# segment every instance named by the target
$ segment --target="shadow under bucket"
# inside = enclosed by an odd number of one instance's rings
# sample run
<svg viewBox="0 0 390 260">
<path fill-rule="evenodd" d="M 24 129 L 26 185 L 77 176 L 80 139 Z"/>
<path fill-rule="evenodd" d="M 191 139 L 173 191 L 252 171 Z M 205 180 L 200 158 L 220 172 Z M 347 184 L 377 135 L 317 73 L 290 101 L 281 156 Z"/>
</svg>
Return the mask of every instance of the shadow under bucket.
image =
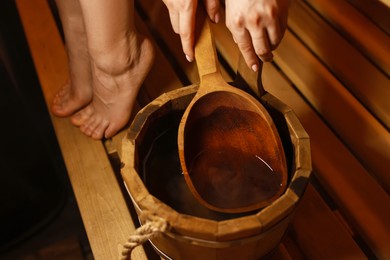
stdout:
<svg viewBox="0 0 390 260">
<path fill-rule="evenodd" d="M 259 259 L 271 254 L 280 242 L 290 222 L 291 216 L 304 192 L 310 177 L 311 171 L 310 145 L 308 136 L 293 111 L 287 106 L 268 93 L 264 94 L 260 100 L 272 117 L 281 138 L 286 157 L 289 174 L 288 185 L 286 191 L 270 205 L 255 212 L 236 214 L 214 212 L 199 204 L 190 192 L 182 176 L 177 151 L 177 130 L 182 114 L 197 91 L 197 85 L 178 89 L 162 95 L 143 108 L 137 115 L 122 142 L 122 176 L 138 215 L 141 220 L 141 225 L 145 224 L 144 219 L 151 215 L 157 216 L 167 222 L 169 228 L 159 236 L 149 240 L 157 252 L 166 259 Z"/>
</svg>

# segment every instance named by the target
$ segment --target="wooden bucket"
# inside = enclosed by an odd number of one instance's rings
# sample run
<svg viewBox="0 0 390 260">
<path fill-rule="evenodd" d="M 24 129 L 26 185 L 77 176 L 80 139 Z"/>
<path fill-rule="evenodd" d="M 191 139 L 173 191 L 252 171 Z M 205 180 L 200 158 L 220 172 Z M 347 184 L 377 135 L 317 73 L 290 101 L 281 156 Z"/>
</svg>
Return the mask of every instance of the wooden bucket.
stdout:
<svg viewBox="0 0 390 260">
<path fill-rule="evenodd" d="M 259 259 L 271 254 L 280 242 L 287 228 L 293 213 L 307 185 L 311 171 L 310 145 L 308 136 L 293 111 L 270 94 L 266 93 L 261 96 L 260 100 L 269 112 L 274 121 L 282 140 L 289 169 L 289 183 L 285 193 L 270 205 L 256 212 L 252 212 L 245 215 L 224 215 L 216 219 L 207 218 L 178 210 L 158 197 L 159 191 L 155 189 L 153 195 L 149 190 L 150 186 L 146 185 L 145 167 L 144 160 L 150 151 L 150 147 L 154 145 L 153 141 L 171 126 L 179 123 L 181 115 L 196 92 L 198 85 L 193 85 L 188 87 L 178 89 L 162 95 L 142 109 L 135 118 L 122 142 L 122 176 L 138 215 L 149 214 L 160 217 L 167 222 L 169 229 L 161 235 L 150 240 L 156 251 L 163 257 L 167 259 Z M 163 190 L 163 181 L 169 168 L 159 167 L 155 174 L 156 181 L 155 186 L 160 185 Z M 181 196 L 180 191 L 184 188 L 170 186 L 171 193 L 177 192 L 177 196 Z M 161 160 L 165 160 L 164 147 L 159 147 L 162 151 Z"/>
</svg>

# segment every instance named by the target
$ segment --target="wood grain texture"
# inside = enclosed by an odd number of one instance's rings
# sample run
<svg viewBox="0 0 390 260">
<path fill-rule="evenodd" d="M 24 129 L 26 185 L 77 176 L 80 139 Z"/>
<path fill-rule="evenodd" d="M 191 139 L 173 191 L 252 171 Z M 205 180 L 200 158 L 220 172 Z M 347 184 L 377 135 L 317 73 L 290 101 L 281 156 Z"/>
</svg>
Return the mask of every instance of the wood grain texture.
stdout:
<svg viewBox="0 0 390 260">
<path fill-rule="evenodd" d="M 389 8 L 390 8 L 390 1 L 388 0 L 379 0 L 379 2 L 383 3 L 385 5 Z"/>
<path fill-rule="evenodd" d="M 375 175 L 387 191 L 390 191 L 390 176 L 388 173 L 388 167 L 390 160 L 390 136 L 388 130 L 374 117 L 370 113 L 343 85 L 316 58 L 299 40 L 290 33 L 286 33 L 284 41 L 278 49 L 275 56 L 275 60 L 278 64 L 289 77 L 316 110 L 324 119 L 338 134 L 343 140 L 354 152 L 359 159 L 367 169 Z"/>
<path fill-rule="evenodd" d="M 299 40 L 303 42 L 307 48 L 315 54 L 318 59 L 328 67 L 330 71 L 344 86 L 350 92 L 378 119 L 385 125 L 387 129 L 390 129 L 390 104 L 388 100 L 390 96 L 390 82 L 389 77 L 375 66 L 360 52 L 354 46 L 343 38 L 348 37 L 348 33 L 340 34 L 336 31 L 320 17 L 304 2 L 300 0 L 298 1 L 293 1 L 290 9 L 289 20 L 289 26 Z M 375 55 L 380 57 L 384 60 L 380 66 L 384 69 L 389 65 L 390 55 L 390 51 L 388 47 L 390 44 L 390 37 L 379 31 L 374 31 L 375 27 L 370 28 L 370 20 L 358 20 L 359 16 L 352 20 L 353 22 L 349 27 L 349 31 L 355 31 L 354 36 L 369 40 L 358 40 L 359 44 L 366 43 L 366 47 L 373 52 L 379 52 Z M 327 10 L 328 14 L 337 19 L 336 15 Z M 366 33 L 367 30 L 372 30 L 372 34 Z M 351 14 L 347 19 L 352 19 Z M 332 7 L 337 8 L 338 6 L 331 5 Z M 306 74 L 310 73 L 309 69 Z"/>
<path fill-rule="evenodd" d="M 364 238 L 367 242 L 379 256 L 386 256 L 389 252 L 385 244 L 389 242 L 390 225 L 385 220 L 390 217 L 390 209 L 382 205 L 390 205 L 389 196 L 370 173 L 323 120 L 308 102 L 325 95 L 317 89 L 313 90 L 312 95 L 308 95 L 305 91 L 297 92 L 306 84 L 318 87 L 316 75 L 321 75 L 312 68 L 318 66 L 321 70 L 326 71 L 313 56 L 311 59 L 309 55 L 302 55 L 296 51 L 305 49 L 296 41 L 289 41 L 293 37 L 288 31 L 286 37 L 275 54 L 275 60 L 283 71 L 284 76 L 273 66 L 268 63 L 264 64 L 263 73 L 263 82 L 264 88 L 291 107 L 295 112 L 310 136 L 314 174 L 320 181 L 340 208 L 342 212 L 348 216 L 348 221 Z M 217 47 L 232 68 L 238 63 L 238 48 L 230 39 L 230 34 L 224 26 L 219 23 L 216 38 Z M 336 111 L 340 114 L 340 124 L 344 120 L 349 120 L 348 116 L 341 116 L 345 109 L 349 109 L 352 104 L 343 102 L 345 108 Z M 287 57 L 292 58 L 286 63 L 291 69 L 281 66 L 280 60 Z M 388 133 L 383 130 L 378 138 L 387 138 Z M 378 141 L 374 148 L 381 150 L 382 143 Z M 368 140 L 378 137 L 377 134 L 371 133 Z M 381 156 L 387 156 L 386 148 L 380 152 Z M 292 72 L 301 66 L 301 74 Z M 315 80 L 312 84 L 305 80 L 311 77 Z M 356 128 L 348 128 L 347 133 L 353 133 Z M 293 81 L 298 90 L 293 87 L 289 79 Z M 307 69 L 312 69 L 311 73 L 303 73 Z M 336 247 L 329 246 L 328 251 Z M 346 91 L 339 87 L 340 92 Z M 339 84 L 335 78 L 334 84 Z M 359 126 L 363 125 L 360 120 Z M 335 227 L 339 224 L 334 223 Z M 363 114 L 367 112 L 362 110 Z M 352 242 L 344 242 L 347 244 Z"/>
<path fill-rule="evenodd" d="M 127 239 L 134 227 L 130 214 L 107 156 L 102 142 L 93 140 L 85 136 L 66 119 L 51 116 L 52 121 L 77 201 L 83 221 L 95 259 L 117 259 L 121 250 L 121 246 Z M 18 0 L 17 5 L 42 89 L 48 106 L 56 92 L 66 82 L 68 75 L 67 60 L 65 50 L 46 0 Z M 133 254 L 134 259 L 147 259 L 142 248 L 138 248 Z"/>
<path fill-rule="evenodd" d="M 387 129 L 377 119 L 383 120 L 383 116 L 373 117 L 377 99 L 385 105 L 378 109 L 384 109 L 388 103 L 375 84 L 387 81 L 372 75 L 378 75 L 381 54 L 367 43 L 384 44 L 373 39 L 364 39 L 363 35 L 353 28 L 356 16 L 359 22 L 370 21 L 389 35 L 388 9 L 379 1 L 365 0 L 349 1 L 364 17 L 356 13 L 342 3 L 336 2 L 355 17 L 351 23 L 330 7 L 322 3 L 321 15 L 305 5 L 292 9 L 291 31 L 287 33 L 282 44 L 275 54 L 276 67 L 269 63 L 264 65 L 263 80 L 265 89 L 293 108 L 311 138 L 312 157 L 315 176 L 338 208 L 334 212 L 320 195 L 310 186 L 296 213 L 286 237 L 272 259 L 315 259 L 328 257 L 360 259 L 363 253 L 351 235 L 360 236 L 378 258 L 389 258 L 390 230 L 389 194 L 383 189 L 388 181 L 389 142 Z M 51 117 L 60 144 L 92 248 L 96 259 L 116 259 L 121 245 L 134 228 L 106 154 L 120 151 L 118 147 L 124 132 L 114 138 L 105 151 L 101 142 L 92 141 L 85 137 L 65 119 Z M 136 16 L 137 27 L 142 33 L 153 36 L 157 52 L 157 63 L 146 80 L 139 97 L 141 107 L 160 94 L 177 86 L 200 82 L 195 63 L 188 63 L 183 54 L 178 36 L 173 33 L 166 8 L 161 1 L 141 0 L 136 2 L 144 17 Z M 18 6 L 46 101 L 49 103 L 57 89 L 66 82 L 68 75 L 65 51 L 45 0 L 17 0 Z M 213 26 L 217 47 L 230 68 L 235 71 L 238 61 L 238 50 L 225 26 L 221 23 Z M 323 38 L 322 31 L 330 32 L 343 47 L 335 52 L 339 57 L 328 57 L 320 50 L 329 40 Z M 350 64 L 357 66 L 367 54 L 379 60 L 373 66 L 364 61 L 362 66 L 369 69 L 348 68 Z M 343 38 L 344 31 L 352 34 L 344 36 L 355 39 L 361 46 L 355 50 Z M 133 259 L 147 259 L 140 247 L 133 254 Z M 351 94 L 350 89 L 364 87 L 358 99 Z M 345 52 L 348 57 L 359 57 L 349 62 L 339 62 Z M 233 81 L 225 69 L 220 68 L 225 81 Z M 366 73 L 362 83 L 352 77 Z M 334 25 L 330 26 L 321 18 L 326 16 Z M 374 74 L 367 73 L 373 69 L 378 69 Z M 381 172 L 380 177 L 372 177 Z M 378 35 L 378 31 L 369 35 Z M 372 24 L 363 27 L 371 28 Z M 298 5 L 305 4 L 301 0 Z"/>
<path fill-rule="evenodd" d="M 379 1 L 356 0 L 347 0 L 348 2 L 363 14 L 369 19 L 377 25 L 377 27 L 389 35 L 390 35 L 390 18 L 389 20 L 390 7 Z"/>
<path fill-rule="evenodd" d="M 293 237 L 305 253 L 308 259 L 366 259 L 366 255 L 361 250 L 354 240 L 352 239 L 350 234 L 340 222 L 335 219 L 336 217 L 330 209 L 326 205 L 320 196 L 312 186 L 309 186 L 298 208 L 292 221 L 291 230 Z"/>
<path fill-rule="evenodd" d="M 390 47 L 390 36 L 377 27 L 369 18 L 360 12 L 346 1 L 332 1 L 306 0 L 307 3 L 339 31 L 338 32 L 370 60 L 389 77 L 390 75 Z M 390 10 L 388 10 L 388 15 L 390 15 Z M 333 40 L 334 40 L 334 37 L 329 37 Z"/>
</svg>

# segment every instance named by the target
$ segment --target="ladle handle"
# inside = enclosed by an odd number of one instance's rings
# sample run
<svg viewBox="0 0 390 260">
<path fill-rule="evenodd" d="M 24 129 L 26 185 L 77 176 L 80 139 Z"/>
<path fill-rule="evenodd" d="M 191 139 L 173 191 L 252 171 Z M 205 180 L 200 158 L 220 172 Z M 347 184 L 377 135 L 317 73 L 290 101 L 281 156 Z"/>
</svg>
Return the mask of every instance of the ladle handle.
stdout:
<svg viewBox="0 0 390 260">
<path fill-rule="evenodd" d="M 255 72 L 248 67 L 241 52 L 240 52 L 237 70 L 237 73 L 235 81 L 236 85 L 241 86 L 245 84 L 255 92 L 259 97 L 263 96 L 266 92 L 263 87 L 262 80 L 262 76 L 263 63 L 259 58 L 259 68 L 257 72 Z"/>
<path fill-rule="evenodd" d="M 197 12 L 197 20 L 195 38 L 195 58 L 198 69 L 199 74 L 201 81 L 203 76 L 214 73 L 219 72 L 218 61 L 215 45 L 211 30 L 210 22 L 208 16 L 207 16 L 203 6 L 199 6 Z"/>
</svg>

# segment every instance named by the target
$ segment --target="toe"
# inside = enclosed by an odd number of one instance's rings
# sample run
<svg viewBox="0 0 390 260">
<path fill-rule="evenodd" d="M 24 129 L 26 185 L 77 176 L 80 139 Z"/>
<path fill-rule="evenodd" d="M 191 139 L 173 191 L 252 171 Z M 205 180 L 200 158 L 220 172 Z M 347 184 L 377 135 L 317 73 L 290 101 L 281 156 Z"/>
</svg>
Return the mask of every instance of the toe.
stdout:
<svg viewBox="0 0 390 260">
<path fill-rule="evenodd" d="M 89 118 L 92 118 L 94 113 L 93 112 L 94 110 L 89 106 L 88 106 L 76 113 L 71 117 L 71 122 L 76 126 L 80 126 L 86 123 Z"/>
<path fill-rule="evenodd" d="M 83 119 L 82 112 L 80 112 L 82 111 L 78 112 L 71 117 L 71 121 L 73 125 L 77 126 L 81 126 L 82 125 L 84 120 Z"/>
<path fill-rule="evenodd" d="M 84 124 L 82 125 L 81 125 L 79 129 L 80 129 L 81 132 L 88 136 L 91 136 L 92 130 L 89 125 Z"/>
<path fill-rule="evenodd" d="M 104 136 L 106 138 L 110 138 L 114 136 L 116 134 L 125 126 L 128 121 L 126 120 L 122 121 L 120 121 L 113 123 L 112 123 L 105 129 Z"/>
<path fill-rule="evenodd" d="M 96 115 L 94 116 L 89 118 L 80 126 L 80 130 L 86 135 L 91 137 L 95 130 L 99 124 L 99 119 Z"/>
<path fill-rule="evenodd" d="M 98 126 L 96 127 L 91 136 L 94 139 L 99 140 L 103 138 L 106 130 L 109 126 L 109 122 L 106 120 L 102 120 Z"/>
</svg>

